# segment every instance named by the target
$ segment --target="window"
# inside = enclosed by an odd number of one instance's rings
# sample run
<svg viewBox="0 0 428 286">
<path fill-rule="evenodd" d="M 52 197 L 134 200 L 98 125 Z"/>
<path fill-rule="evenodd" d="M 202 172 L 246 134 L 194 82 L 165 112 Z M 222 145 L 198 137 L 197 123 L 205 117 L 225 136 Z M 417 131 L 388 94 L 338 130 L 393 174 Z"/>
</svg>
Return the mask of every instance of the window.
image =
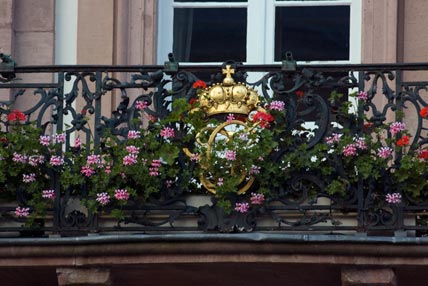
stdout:
<svg viewBox="0 0 428 286">
<path fill-rule="evenodd" d="M 274 58 L 276 62 L 282 60 L 283 51 L 292 51 L 295 58 L 302 61 L 327 60 L 349 60 L 350 10 L 350 6 L 305 6 L 301 7 L 275 7 L 275 45 Z"/>
<path fill-rule="evenodd" d="M 174 8 L 173 45 L 173 51 L 176 58 L 179 62 L 219 62 L 228 59 L 234 59 L 237 61 L 246 61 L 246 37 L 247 13 L 245 8 Z"/>
<path fill-rule="evenodd" d="M 268 63 L 278 62 L 282 60 L 286 51 L 292 51 L 295 60 L 314 63 L 323 62 L 359 63 L 361 46 L 361 0 L 332 0 L 328 1 L 320 0 L 316 1 L 294 0 L 214 0 L 210 1 L 204 0 L 195 1 L 181 0 L 161 0 L 159 4 L 159 19 L 158 62 L 163 64 L 168 53 L 173 51 L 177 61 L 198 63 L 203 62 L 222 62 L 228 60 L 234 60 L 249 63 Z"/>
</svg>

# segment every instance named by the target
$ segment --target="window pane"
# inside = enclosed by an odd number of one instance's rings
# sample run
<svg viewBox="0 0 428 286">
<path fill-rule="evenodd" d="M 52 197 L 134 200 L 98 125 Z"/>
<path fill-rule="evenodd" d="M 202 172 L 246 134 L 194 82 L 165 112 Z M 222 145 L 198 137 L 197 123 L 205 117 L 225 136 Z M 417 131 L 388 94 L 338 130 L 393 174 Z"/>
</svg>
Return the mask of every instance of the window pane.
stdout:
<svg viewBox="0 0 428 286">
<path fill-rule="evenodd" d="M 175 8 L 174 13 L 173 51 L 177 60 L 183 62 L 222 62 L 227 60 L 246 61 L 246 45 L 247 13 L 246 8 Z"/>
<path fill-rule="evenodd" d="M 312 6 L 310 7 L 277 7 L 275 15 L 275 61 L 282 60 L 286 51 L 291 51 L 295 60 L 302 61 L 335 60 L 349 60 L 350 13 L 350 6 Z"/>
</svg>

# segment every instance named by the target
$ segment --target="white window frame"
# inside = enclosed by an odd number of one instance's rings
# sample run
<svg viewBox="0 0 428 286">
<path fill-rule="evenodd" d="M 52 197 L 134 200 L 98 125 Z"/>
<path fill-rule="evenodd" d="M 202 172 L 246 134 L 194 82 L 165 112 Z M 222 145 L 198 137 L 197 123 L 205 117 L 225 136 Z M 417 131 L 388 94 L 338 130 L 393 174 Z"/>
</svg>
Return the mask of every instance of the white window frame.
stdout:
<svg viewBox="0 0 428 286">
<path fill-rule="evenodd" d="M 174 3 L 173 0 L 161 0 L 159 2 L 157 63 L 162 64 L 167 58 L 168 53 L 172 52 L 173 42 L 173 15 L 174 8 L 247 8 L 247 57 L 246 64 L 266 64 L 279 63 L 274 61 L 275 17 L 275 7 L 298 6 L 338 6 L 336 5 L 350 6 L 350 39 L 349 60 L 341 61 L 322 61 L 300 62 L 299 63 L 323 64 L 330 63 L 361 63 L 361 51 L 362 7 L 361 0 L 339 0 L 317 1 L 286 1 L 264 0 L 249 0 L 245 2 L 226 3 L 220 2 L 212 2 Z M 206 63 L 209 64 L 219 64 L 217 63 Z"/>
</svg>

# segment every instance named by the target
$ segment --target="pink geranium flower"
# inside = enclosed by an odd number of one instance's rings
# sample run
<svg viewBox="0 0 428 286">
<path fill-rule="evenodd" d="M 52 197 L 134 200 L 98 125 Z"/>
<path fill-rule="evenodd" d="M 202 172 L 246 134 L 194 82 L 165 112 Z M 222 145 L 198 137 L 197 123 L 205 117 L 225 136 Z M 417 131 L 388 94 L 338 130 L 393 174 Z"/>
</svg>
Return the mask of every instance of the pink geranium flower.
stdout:
<svg viewBox="0 0 428 286">
<path fill-rule="evenodd" d="M 251 204 L 256 205 L 260 205 L 264 202 L 265 198 L 263 194 L 255 193 L 251 193 L 251 199 L 250 197 Z"/>
<path fill-rule="evenodd" d="M 135 106 L 137 110 L 142 110 L 148 107 L 147 102 L 145 101 L 136 101 Z"/>
<path fill-rule="evenodd" d="M 160 167 L 161 165 L 161 160 L 155 159 L 153 160 L 152 161 L 151 166 L 156 167 Z"/>
<path fill-rule="evenodd" d="M 39 138 L 39 143 L 44 146 L 49 146 L 50 144 L 51 139 L 49 135 L 41 135 Z"/>
<path fill-rule="evenodd" d="M 196 153 L 192 153 L 190 157 L 191 162 L 192 161 L 199 162 L 200 160 L 200 154 Z"/>
<path fill-rule="evenodd" d="M 356 152 L 357 150 L 355 144 L 349 144 L 343 147 L 343 154 L 345 157 L 349 157 L 354 156 L 358 153 Z"/>
<path fill-rule="evenodd" d="M 227 118 L 227 122 L 232 122 L 230 121 L 235 120 L 235 118 L 234 114 L 230 114 L 232 113 L 228 114 L 226 120 Z"/>
<path fill-rule="evenodd" d="M 101 163 L 101 156 L 99 155 L 93 155 L 95 154 L 87 156 L 87 165 L 97 164 L 95 165 L 97 165 Z"/>
<path fill-rule="evenodd" d="M 23 179 L 21 180 L 25 183 L 29 183 L 37 181 L 36 180 L 36 174 L 34 173 L 30 173 L 32 174 L 23 174 Z"/>
<path fill-rule="evenodd" d="M 15 215 L 18 217 L 27 217 L 29 216 L 29 212 L 30 208 L 21 207 L 17 206 L 19 207 L 16 207 L 15 211 Z"/>
<path fill-rule="evenodd" d="M 231 161 L 235 161 L 236 159 L 236 151 L 230 150 L 226 150 L 225 153 L 226 160 Z"/>
<path fill-rule="evenodd" d="M 109 197 L 108 193 L 104 192 L 102 193 L 98 193 L 97 196 L 96 201 L 100 203 L 102 205 L 107 205 L 110 201 L 110 195 Z"/>
<path fill-rule="evenodd" d="M 217 184 L 218 186 L 222 186 L 223 184 L 223 178 L 218 178 Z"/>
<path fill-rule="evenodd" d="M 87 177 L 89 177 L 93 175 L 94 173 L 95 175 L 95 171 L 91 166 L 85 165 L 87 166 L 82 166 L 81 170 L 81 174 L 82 174 Z"/>
<path fill-rule="evenodd" d="M 326 143 L 330 145 L 332 145 L 339 142 L 340 140 L 341 135 L 336 133 L 334 133 L 330 136 L 326 137 Z"/>
<path fill-rule="evenodd" d="M 166 139 L 169 138 L 173 138 L 175 135 L 174 129 L 173 129 L 169 127 L 166 127 L 160 131 L 160 136 Z"/>
<path fill-rule="evenodd" d="M 35 166 L 43 164 L 45 161 L 45 157 L 42 155 L 32 155 L 31 157 L 30 155 L 28 162 L 31 166 Z"/>
<path fill-rule="evenodd" d="M 385 159 L 389 158 L 392 154 L 393 150 L 389 147 L 382 147 L 378 149 L 378 156 L 384 159 Z"/>
<path fill-rule="evenodd" d="M 62 134 L 56 134 L 54 137 L 55 142 L 60 144 L 65 143 L 66 139 L 66 134 L 64 133 L 60 133 Z"/>
<path fill-rule="evenodd" d="M 74 146 L 75 148 L 79 148 L 80 147 L 82 142 L 81 141 L 80 137 L 76 137 L 74 141 Z"/>
<path fill-rule="evenodd" d="M 255 175 L 260 173 L 260 167 L 255 165 L 252 165 L 249 171 L 250 176 L 251 175 Z"/>
<path fill-rule="evenodd" d="M 105 166 L 105 172 L 106 174 L 110 174 L 111 172 L 111 167 L 112 166 L 109 165 Z"/>
<path fill-rule="evenodd" d="M 402 197 L 400 193 L 393 193 L 391 194 L 387 194 L 385 197 L 385 201 L 391 204 L 397 204 L 401 203 Z"/>
<path fill-rule="evenodd" d="M 282 111 L 284 109 L 285 105 L 286 104 L 282 101 L 272 101 L 269 106 L 269 109 L 272 110 Z"/>
<path fill-rule="evenodd" d="M 115 195 L 114 195 L 117 200 L 125 200 L 125 201 L 129 199 L 129 194 L 127 190 L 125 189 L 116 189 L 115 191 Z"/>
<path fill-rule="evenodd" d="M 128 133 L 127 137 L 129 138 L 127 139 L 137 139 L 141 137 L 141 132 L 139 131 L 133 130 L 129 130 Z"/>
<path fill-rule="evenodd" d="M 155 159 L 154 160 L 153 159 L 149 168 L 149 175 L 152 176 L 158 176 L 159 174 L 159 168 L 161 165 L 161 160 Z"/>
<path fill-rule="evenodd" d="M 356 147 L 361 150 L 366 150 L 368 147 L 366 143 L 364 138 L 363 137 L 359 137 L 354 140 Z"/>
<path fill-rule="evenodd" d="M 52 156 L 50 160 L 50 164 L 53 166 L 60 166 L 64 164 L 64 158 L 61 156 L 54 156 L 56 155 Z"/>
<path fill-rule="evenodd" d="M 360 91 L 357 96 L 357 98 L 363 101 L 367 101 L 368 97 L 368 96 L 367 92 L 363 91 Z"/>
<path fill-rule="evenodd" d="M 395 122 L 390 125 L 390 131 L 392 135 L 394 135 L 400 132 L 405 130 L 406 126 L 405 123 L 401 122 Z"/>
<path fill-rule="evenodd" d="M 166 179 L 165 184 L 167 188 L 171 188 L 174 183 L 174 181 L 172 180 L 167 180 Z"/>
<path fill-rule="evenodd" d="M 131 146 L 126 146 L 127 153 L 128 152 L 132 154 L 136 154 L 137 156 L 138 152 L 139 154 L 140 148 L 133 145 L 129 145 Z"/>
<path fill-rule="evenodd" d="M 12 161 L 17 162 L 25 164 L 27 162 L 27 158 L 28 158 L 26 155 L 17 153 L 18 152 L 14 152 L 13 155 Z"/>
<path fill-rule="evenodd" d="M 235 208 L 234 210 L 241 213 L 245 213 L 248 212 L 249 208 L 249 204 L 247 203 L 236 203 Z"/>
<path fill-rule="evenodd" d="M 43 190 L 42 193 L 42 198 L 44 198 L 54 200 L 55 196 L 55 190 Z"/>
<path fill-rule="evenodd" d="M 137 162 L 137 156 L 133 154 L 129 154 L 129 155 L 124 156 L 123 161 L 123 165 L 128 166 L 132 165 L 137 164 L 138 160 Z"/>
</svg>

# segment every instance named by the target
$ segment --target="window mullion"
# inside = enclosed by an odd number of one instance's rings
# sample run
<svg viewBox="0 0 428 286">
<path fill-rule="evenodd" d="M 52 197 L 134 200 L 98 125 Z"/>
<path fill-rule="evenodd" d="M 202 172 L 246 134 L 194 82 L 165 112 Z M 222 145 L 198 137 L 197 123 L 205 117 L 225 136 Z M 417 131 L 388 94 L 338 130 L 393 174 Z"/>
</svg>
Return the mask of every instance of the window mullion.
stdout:
<svg viewBox="0 0 428 286">
<path fill-rule="evenodd" d="M 265 49 L 264 44 L 265 38 L 266 8 L 266 2 L 271 1 L 271 0 L 266 1 L 254 0 L 248 0 L 247 17 L 247 63 L 263 63 L 265 55 Z"/>
<path fill-rule="evenodd" d="M 270 64 L 274 62 L 274 56 L 275 34 L 275 1 L 273 0 L 266 0 L 265 21 L 265 29 L 263 42 L 264 48 L 265 46 L 264 61 L 262 61 L 266 64 Z"/>
<path fill-rule="evenodd" d="M 349 61 L 352 63 L 361 63 L 361 54 L 362 44 L 361 46 L 362 38 L 362 4 L 361 0 L 352 0 L 350 18 L 350 55 Z"/>
<path fill-rule="evenodd" d="M 159 8 L 158 18 L 159 16 L 158 23 L 158 30 L 159 36 L 158 34 L 157 49 L 157 64 L 163 64 L 167 59 L 168 53 L 172 52 L 173 42 L 173 0 L 163 0 L 158 2 Z"/>
</svg>

